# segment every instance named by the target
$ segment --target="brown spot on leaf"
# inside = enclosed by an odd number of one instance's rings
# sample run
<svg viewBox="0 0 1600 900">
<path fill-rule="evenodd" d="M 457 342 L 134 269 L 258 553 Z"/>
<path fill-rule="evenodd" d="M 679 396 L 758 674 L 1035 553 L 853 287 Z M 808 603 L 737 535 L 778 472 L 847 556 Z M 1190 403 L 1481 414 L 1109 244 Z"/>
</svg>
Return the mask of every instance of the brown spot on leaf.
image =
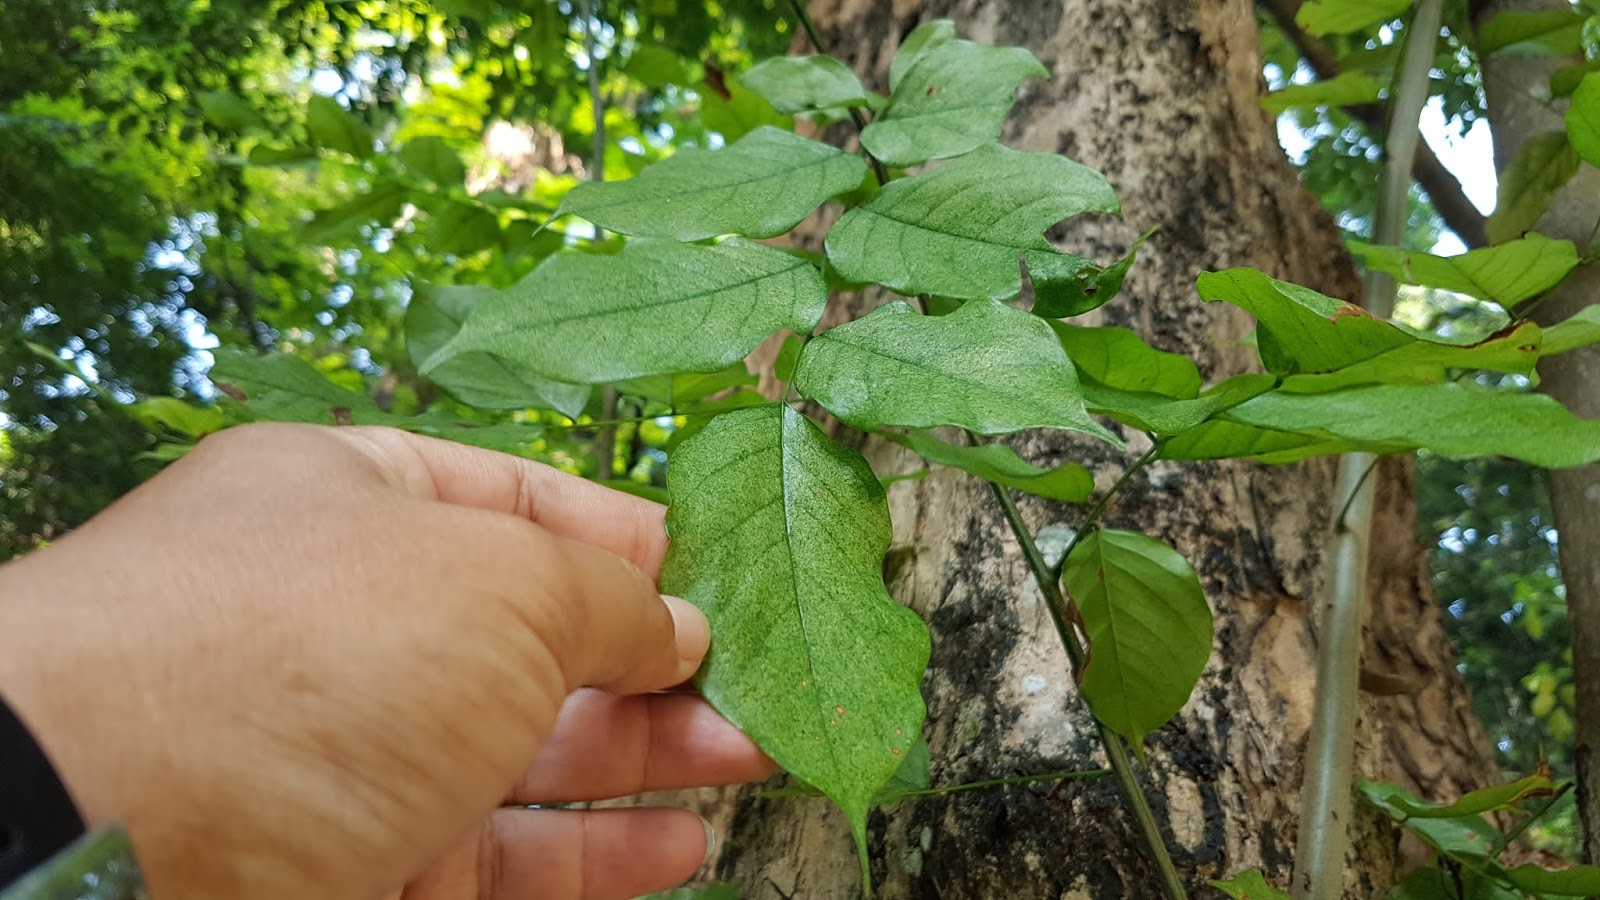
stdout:
<svg viewBox="0 0 1600 900">
<path fill-rule="evenodd" d="M 218 390 L 230 398 L 238 402 L 244 402 L 248 400 L 248 395 L 241 389 L 230 383 L 218 381 L 214 381 L 213 384 Z"/>
<path fill-rule="evenodd" d="M 342 426 L 349 426 L 353 424 L 352 413 L 351 409 L 347 407 L 335 407 L 330 410 L 335 425 Z"/>
<path fill-rule="evenodd" d="M 1347 303 L 1340 307 L 1333 316 L 1330 317 L 1329 322 L 1336 322 L 1345 317 L 1357 317 L 1378 318 L 1362 307 Z"/>
</svg>

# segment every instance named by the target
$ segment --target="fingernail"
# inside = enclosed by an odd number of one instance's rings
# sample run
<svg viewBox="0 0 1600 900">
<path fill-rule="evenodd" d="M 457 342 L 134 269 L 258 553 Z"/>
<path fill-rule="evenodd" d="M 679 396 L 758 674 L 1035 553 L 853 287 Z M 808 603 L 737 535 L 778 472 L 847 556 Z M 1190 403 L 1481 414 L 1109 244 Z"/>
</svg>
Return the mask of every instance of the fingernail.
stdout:
<svg viewBox="0 0 1600 900">
<path fill-rule="evenodd" d="M 706 867 L 711 861 L 716 851 L 718 842 L 717 834 L 712 824 L 705 817 L 700 817 L 706 836 L 706 848 L 702 861 L 701 868 Z"/>
<path fill-rule="evenodd" d="M 679 680 L 688 680 L 699 669 L 708 649 L 711 638 L 709 624 L 704 615 L 699 609 L 683 599 L 663 594 L 663 601 L 668 607 L 673 617 L 677 650 L 680 661 Z"/>
</svg>

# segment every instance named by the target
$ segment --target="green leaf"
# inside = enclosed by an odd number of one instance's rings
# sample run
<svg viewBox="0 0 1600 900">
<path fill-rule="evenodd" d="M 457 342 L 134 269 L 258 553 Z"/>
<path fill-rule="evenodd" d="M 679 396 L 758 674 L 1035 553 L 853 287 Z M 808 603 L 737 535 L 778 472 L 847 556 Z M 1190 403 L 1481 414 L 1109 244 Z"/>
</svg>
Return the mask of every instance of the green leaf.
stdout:
<svg viewBox="0 0 1600 900">
<path fill-rule="evenodd" d="M 803 350 L 794 381 L 796 388 L 848 424 L 864 430 L 885 426 L 924 428 L 953 425 L 983 434 L 1004 434 L 1038 426 L 1082 431 L 1121 445 L 1113 435 L 1090 418 L 1084 408 L 1076 372 L 1048 325 L 1038 317 L 993 301 L 972 301 L 946 317 L 921 316 L 903 302 L 889 303 L 863 318 L 840 326 L 813 338 Z"/>
<path fill-rule="evenodd" d="M 1446 819 L 1411 819 L 1398 802 L 1420 803 L 1416 797 L 1404 788 L 1385 782 L 1363 781 L 1358 788 L 1365 800 L 1397 821 L 1404 823 L 1406 828 L 1449 858 L 1466 863 L 1479 870 L 1499 868 L 1491 861 L 1498 833 L 1478 816 L 1468 816 Z"/>
<path fill-rule="evenodd" d="M 884 432 L 884 437 L 911 450 L 930 462 L 962 470 L 985 480 L 1051 499 L 1067 502 L 1084 502 L 1093 494 L 1094 482 L 1092 474 L 1080 464 L 1068 462 L 1054 469 L 1038 468 L 1019 458 L 1010 448 L 1000 444 L 965 446 L 952 445 L 926 432 L 913 431 L 904 434 Z"/>
<path fill-rule="evenodd" d="M 1391 797 L 1390 802 L 1412 818 L 1451 818 L 1515 808 L 1515 804 L 1531 797 L 1547 797 L 1553 795 L 1556 785 L 1547 775 L 1535 774 L 1509 782 L 1469 792 L 1451 804 L 1439 804 L 1402 796 Z"/>
<path fill-rule="evenodd" d="M 392 182 L 379 182 L 368 191 L 334 207 L 318 210 L 300 234 L 311 243 L 328 243 L 336 240 L 359 237 L 362 226 L 375 222 L 386 225 L 395 221 L 400 215 L 408 194 L 402 185 Z"/>
<path fill-rule="evenodd" d="M 1525 321 L 1473 344 L 1450 344 L 1427 340 L 1417 340 L 1329 373 L 1292 375 L 1283 380 L 1283 390 L 1301 393 L 1315 393 L 1364 384 L 1439 384 L 1448 379 L 1451 370 L 1468 369 L 1530 375 L 1542 354 L 1542 331 L 1534 322 Z"/>
<path fill-rule="evenodd" d="M 1386 896 L 1386 900 L 1525 900 L 1525 895 L 1503 887 L 1494 881 L 1469 870 L 1460 871 L 1447 876 L 1438 865 L 1414 871 L 1408 875 Z"/>
<path fill-rule="evenodd" d="M 1098 528 L 1082 539 L 1067 557 L 1063 572 L 1064 582 L 1081 615 L 1089 645 L 1089 661 L 1082 675 L 1081 692 L 1097 719 L 1138 746 L 1146 734 L 1166 723 L 1187 701 L 1212 650 L 1212 617 L 1197 575 L 1183 556 L 1165 543 L 1135 532 Z"/>
<path fill-rule="evenodd" d="M 316 161 L 318 157 L 316 148 L 301 146 L 291 146 L 275 147 L 263 145 L 258 145 L 249 152 L 248 161 L 251 166 L 289 166 L 300 165 Z"/>
<path fill-rule="evenodd" d="M 504 425 L 463 422 L 446 415 L 430 414 L 408 417 L 383 412 L 366 394 L 332 383 L 307 362 L 285 353 L 259 355 L 227 350 L 217 351 L 210 377 L 222 393 L 240 404 L 249 417 L 259 420 L 301 422 L 328 425 L 383 425 L 504 452 L 519 452 L 525 444 L 540 437 L 540 429 L 524 425 Z"/>
<path fill-rule="evenodd" d="M 1191 430 L 1221 412 L 1232 408 L 1277 386 L 1279 380 L 1273 376 L 1258 373 L 1233 376 L 1194 398 L 1176 399 L 1158 394 L 1124 390 L 1108 386 L 1086 379 L 1082 383 L 1086 406 L 1094 414 L 1107 416 L 1132 427 L 1165 435 L 1173 435 Z"/>
<path fill-rule="evenodd" d="M 519 372 L 511 363 L 487 353 L 467 353 L 454 357 L 432 371 L 429 377 L 436 385 L 467 405 L 485 409 L 519 409 L 533 407 L 555 410 L 571 418 L 581 414 L 591 393 L 588 386 L 558 382 Z M 404 326 L 408 354 L 414 366 L 419 366 L 453 338 L 474 307 L 499 293 L 487 286 L 418 284 L 407 307 Z"/>
<path fill-rule="evenodd" d="M 1197 397 L 1202 385 L 1200 372 L 1188 357 L 1151 348 L 1137 333 L 1122 327 L 1086 327 L 1053 321 L 1052 327 L 1081 375 L 1108 387 L 1181 399 Z"/>
<path fill-rule="evenodd" d="M 1411 0 L 1310 0 L 1301 6 L 1296 16 L 1296 24 L 1312 35 L 1344 34 L 1363 30 L 1375 24 L 1390 21 L 1402 15 L 1411 5 Z"/>
<path fill-rule="evenodd" d="M 1569 66 L 1556 70 L 1550 77 L 1550 85 L 1552 98 L 1570 97 L 1575 91 L 1584 77 L 1591 73 L 1600 72 L 1600 60 L 1591 60 L 1584 63 Z"/>
<path fill-rule="evenodd" d="M 1600 305 L 1589 305 L 1562 322 L 1544 329 L 1542 355 L 1554 355 L 1600 342 Z"/>
<path fill-rule="evenodd" d="M 907 797 L 927 791 L 931 783 L 931 762 L 929 749 L 925 739 L 918 737 L 905 752 L 903 761 L 888 782 L 878 791 L 873 800 L 873 806 L 881 806 L 897 802 Z"/>
<path fill-rule="evenodd" d="M 1377 102 L 1387 86 L 1387 82 L 1362 72 L 1346 71 L 1335 77 L 1306 84 L 1293 84 L 1271 92 L 1260 100 L 1262 107 L 1275 115 L 1283 113 L 1292 108 L 1304 107 L 1347 106 Z"/>
<path fill-rule="evenodd" d="M 1566 56 L 1582 54 L 1582 31 L 1588 15 L 1569 10 L 1523 11 L 1502 11 L 1477 28 L 1477 50 L 1481 56 Z"/>
<path fill-rule="evenodd" d="M 497 216 L 479 204 L 451 199 L 437 199 L 428 203 L 429 221 L 426 242 L 430 249 L 439 254 L 467 257 L 499 244 L 501 235 Z"/>
<path fill-rule="evenodd" d="M 1270 885 L 1259 869 L 1249 869 L 1225 880 L 1208 880 L 1209 885 L 1216 888 L 1234 900 L 1289 900 L 1289 894 Z"/>
<path fill-rule="evenodd" d="M 770 126 L 792 131 L 793 123 L 792 118 L 779 114 L 766 100 L 740 84 L 737 78 L 728 76 L 723 85 L 727 96 L 707 84 L 698 89 L 701 96 L 700 117 L 705 127 L 722 135 L 730 143 L 763 126 Z"/>
<path fill-rule="evenodd" d="M 1162 446 L 1158 458 L 1170 460 L 1247 459 L 1270 464 L 1292 463 L 1316 456 L 1336 454 L 1361 449 L 1377 452 L 1401 452 L 1409 448 L 1403 445 L 1361 445 L 1329 436 L 1298 433 L 1244 424 L 1223 419 L 1208 421 L 1168 439 Z"/>
<path fill-rule="evenodd" d="M 1125 257 L 1108 267 L 1101 267 L 1089 260 L 1067 254 L 1034 250 L 1025 251 L 1024 256 L 1035 291 L 1034 314 L 1048 318 L 1077 317 L 1098 308 L 1115 297 L 1120 290 L 1127 274 L 1137 257 L 1138 241 Z"/>
<path fill-rule="evenodd" d="M 306 116 L 306 125 L 313 142 L 324 149 L 346 154 L 359 158 L 365 158 L 371 155 L 373 148 L 373 136 L 370 128 L 331 97 L 319 94 L 312 96 L 308 102 Z"/>
<path fill-rule="evenodd" d="M 237 94 L 226 90 L 216 90 L 197 94 L 196 99 L 206 120 L 217 128 L 227 131 L 239 131 L 249 127 L 264 125 L 264 121 L 258 112 L 243 98 Z"/>
<path fill-rule="evenodd" d="M 1353 305 L 1338 301 L 1305 287 L 1272 279 L 1253 269 L 1238 268 L 1201 274 L 1196 284 L 1204 301 L 1227 301 L 1249 312 L 1260 324 L 1257 342 L 1262 361 L 1269 371 L 1280 374 L 1333 371 L 1370 358 L 1416 340 L 1411 335 Z"/>
<path fill-rule="evenodd" d="M 1550 870 L 1531 864 L 1526 864 L 1506 870 L 1507 880 L 1520 890 L 1544 895 L 1575 896 L 1592 896 L 1600 894 L 1600 867 L 1588 865 L 1579 865 L 1560 870 Z"/>
<path fill-rule="evenodd" d="M 435 136 L 422 136 L 410 140 L 399 150 L 397 155 L 401 163 L 413 173 L 441 185 L 450 186 L 462 184 L 466 176 L 466 168 L 459 156 L 442 138 Z"/>
<path fill-rule="evenodd" d="M 1048 76 L 1048 70 L 1028 51 L 1019 47 L 990 47 L 954 39 L 920 53 L 895 86 L 888 105 L 861 134 L 862 147 L 888 165 L 905 166 L 962 155 L 978 147 L 998 141 L 1001 124 L 1013 103 L 1017 86 L 1029 76 Z"/>
<path fill-rule="evenodd" d="M 891 63 L 889 74 L 889 84 L 891 91 L 897 88 L 904 75 L 919 59 L 938 47 L 955 41 L 956 27 L 950 19 L 933 19 L 920 24 L 904 39 Z"/>
<path fill-rule="evenodd" d="M 893 776 L 920 735 L 925 709 L 918 689 L 931 652 L 927 630 L 916 614 L 891 599 L 882 582 L 881 565 L 890 542 L 890 521 L 882 487 L 861 455 L 828 439 L 815 424 L 785 405 L 725 412 L 675 451 L 668 471 L 670 544 L 660 581 L 663 590 L 691 601 L 707 614 L 715 638 L 696 681 L 707 700 L 785 769 L 822 791 L 843 809 L 864 857 L 866 817 L 876 794 Z"/>
<path fill-rule="evenodd" d="M 1352 240 L 1349 244 L 1352 252 L 1361 257 L 1368 267 L 1389 273 L 1401 282 L 1454 291 L 1497 303 L 1508 309 L 1555 286 L 1580 263 L 1576 249 L 1571 241 L 1549 239 L 1539 234 L 1530 234 L 1524 238 L 1447 257 L 1395 247 L 1378 246 Z"/>
<path fill-rule="evenodd" d="M 1492 244 L 1500 244 L 1521 237 L 1545 215 L 1556 192 L 1576 174 L 1581 162 L 1563 130 L 1534 136 L 1525 141 L 1510 165 L 1498 181 L 1496 208 L 1486 222 L 1487 236 Z"/>
<path fill-rule="evenodd" d="M 647 375 L 716 371 L 736 363 L 780 327 L 808 333 L 820 318 L 828 296 L 819 272 L 803 259 L 739 238 L 710 246 L 643 240 L 629 241 L 617 255 L 602 256 L 569 251 L 551 256 L 520 283 L 479 303 L 456 337 L 423 364 L 423 375 L 462 353 L 485 351 L 517 362 L 518 368 L 542 377 L 579 383 L 607 383 Z"/>
<path fill-rule="evenodd" d="M 1592 165 L 1600 166 L 1600 72 L 1586 75 L 1575 90 L 1565 117 L 1569 139 L 1576 153 Z"/>
<path fill-rule="evenodd" d="M 196 439 L 219 430 L 227 423 L 220 408 L 216 406 L 198 406 L 175 397 L 165 396 L 153 396 L 122 408 L 148 429 L 153 430 L 159 427 Z"/>
<path fill-rule="evenodd" d="M 877 282 L 905 295 L 928 293 L 964 299 L 1010 299 L 1022 290 L 1018 260 L 1026 250 L 1051 251 L 1042 233 L 1058 221 L 1087 212 L 1116 212 L 1120 208 L 1108 182 L 1094 170 L 1053 153 L 1027 153 L 991 144 L 930 172 L 894 181 L 869 202 L 844 214 L 825 240 L 829 260 L 842 277 L 854 283 Z"/>
<path fill-rule="evenodd" d="M 774 363 L 774 374 L 779 380 L 787 382 L 793 380 L 795 369 L 798 363 L 800 354 L 804 346 L 804 340 L 797 335 L 792 334 L 785 337 L 776 356 Z"/>
<path fill-rule="evenodd" d="M 1267 392 L 1228 411 L 1227 418 L 1248 426 L 1323 436 L 1380 452 L 1425 448 L 1448 457 L 1509 456 L 1546 468 L 1574 467 L 1600 460 L 1600 420 L 1580 419 L 1547 395 L 1490 390 L 1458 383 L 1435 385 L 1370 385 L 1317 394 L 1297 394 L 1280 391 Z"/>
<path fill-rule="evenodd" d="M 761 127 L 721 150 L 686 149 L 641 171 L 637 177 L 623 181 L 583 183 L 567 193 L 555 215 L 574 213 L 606 229 L 630 235 L 665 237 L 680 241 L 695 241 L 724 234 L 770 237 L 787 232 L 829 198 L 859 186 L 866 175 L 867 165 L 858 157 L 777 128 Z"/>
<path fill-rule="evenodd" d="M 622 69 L 625 74 L 652 88 L 661 88 L 671 84 L 685 84 L 690 70 L 685 59 L 672 51 L 660 46 L 643 44 L 635 47 Z"/>
<path fill-rule="evenodd" d="M 659 375 L 629 379 L 617 382 L 615 386 L 624 394 L 642 397 L 672 406 L 676 406 L 695 403 L 710 395 L 734 388 L 757 385 L 758 379 L 748 371 L 744 363 L 740 362 L 718 371 L 703 373 L 683 373 L 672 375 Z"/>
<path fill-rule="evenodd" d="M 855 74 L 839 60 L 825 55 L 776 57 L 766 60 L 744 73 L 741 78 L 744 86 L 764 98 L 780 113 L 789 114 L 843 107 L 860 107 L 868 105 L 868 98 Z"/>
</svg>

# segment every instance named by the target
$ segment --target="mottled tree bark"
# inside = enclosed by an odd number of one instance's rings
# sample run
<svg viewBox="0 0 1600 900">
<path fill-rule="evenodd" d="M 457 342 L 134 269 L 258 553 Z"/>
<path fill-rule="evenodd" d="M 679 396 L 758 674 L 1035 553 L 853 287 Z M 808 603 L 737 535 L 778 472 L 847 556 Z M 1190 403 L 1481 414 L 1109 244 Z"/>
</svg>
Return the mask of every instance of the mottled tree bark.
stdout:
<svg viewBox="0 0 1600 900">
<path fill-rule="evenodd" d="M 1299 185 L 1256 98 L 1263 88 L 1253 7 L 1247 0 L 895 0 L 817 0 L 811 10 L 835 52 L 881 90 L 893 50 L 918 20 L 953 17 L 962 36 L 989 43 L 1027 45 L 1054 73 L 1024 86 L 1005 135 L 1022 149 L 1063 153 L 1102 170 L 1121 194 L 1124 214 L 1073 222 L 1051 235 L 1065 249 L 1106 260 L 1122 255 L 1139 232 L 1158 224 L 1120 298 L 1102 311 L 1102 321 L 1133 327 L 1159 348 L 1190 354 L 1210 379 L 1254 367 L 1246 318 L 1235 309 L 1201 303 L 1192 285 L 1200 271 L 1244 264 L 1352 300 L 1360 286 L 1331 221 Z M 1286 885 L 1293 850 L 1300 767 L 1313 701 L 1314 605 L 1320 595 L 1333 466 L 1325 462 L 1276 469 L 1250 464 L 1156 464 L 1138 477 L 1107 517 L 1111 526 L 1145 530 L 1174 544 L 1195 563 L 1217 616 L 1215 654 L 1189 704 L 1172 724 L 1148 738 L 1145 781 L 1179 867 L 1203 897 L 1202 881 L 1258 865 Z M 889 575 L 892 592 L 925 617 L 933 631 L 933 661 L 925 684 L 935 785 L 1099 765 L 1102 756 L 1038 592 L 983 483 L 940 469 L 924 480 L 895 483 L 888 492 L 896 531 Z M 884 898 L 1131 898 L 1160 896 L 1154 874 L 1112 782 L 1100 780 L 926 797 L 877 812 L 870 818 L 874 874 Z M 1403 693 L 1364 699 L 1358 751 L 1362 774 L 1399 780 L 1431 796 L 1448 798 L 1494 779 L 1428 585 L 1423 554 L 1415 542 L 1409 464 L 1382 466 L 1367 667 L 1393 676 Z M 731 790 L 696 800 L 726 836 L 713 875 L 740 882 L 747 899 L 858 897 L 857 868 L 844 821 L 822 801 L 771 801 Z M 1380 897 L 1401 864 L 1398 835 L 1363 809 L 1353 827 L 1348 897 Z M 1149 442 L 1131 432 L 1128 455 L 1054 432 L 1016 441 L 1018 452 L 1042 465 L 1074 458 L 1092 466 L 1103 489 Z M 1077 523 L 1084 509 L 1025 498 L 1023 509 L 1033 528 Z M 912 471 L 922 464 L 896 447 L 869 441 L 863 449 L 880 474 Z M 882 298 L 838 298 L 829 320 L 859 314 Z"/>
<path fill-rule="evenodd" d="M 1584 835 L 1584 862 L 1600 863 L 1600 465 L 1550 472 L 1550 489 L 1553 519 L 1560 536 L 1559 552 L 1571 632 L 1576 692 L 1574 762 L 1577 770 L 1579 811 Z M 1583 61 L 1580 57 L 1487 56 L 1483 62 L 1497 170 L 1505 170 L 1527 139 L 1564 128 L 1565 100 L 1551 101 L 1548 78 L 1557 69 Z M 1556 196 L 1548 213 L 1532 229 L 1549 237 L 1569 239 L 1584 247 L 1592 240 L 1600 223 L 1600 170 L 1586 165 Z M 1543 389 L 1581 416 L 1600 419 L 1600 348 L 1589 347 L 1545 360 L 1539 367 Z M 1600 300 L 1600 267 L 1582 266 L 1541 300 L 1533 317 L 1543 325 L 1559 321 Z M 1476 15 L 1479 24 L 1502 12 L 1571 10 L 1563 0 L 1496 0 L 1478 5 Z"/>
</svg>

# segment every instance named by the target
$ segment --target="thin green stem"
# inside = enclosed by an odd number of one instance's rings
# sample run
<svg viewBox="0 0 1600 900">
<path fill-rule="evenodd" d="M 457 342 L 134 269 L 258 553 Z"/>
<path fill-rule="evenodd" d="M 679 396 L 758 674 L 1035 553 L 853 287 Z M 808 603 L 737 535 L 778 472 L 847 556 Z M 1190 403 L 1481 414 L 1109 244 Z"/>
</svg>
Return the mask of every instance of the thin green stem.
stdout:
<svg viewBox="0 0 1600 900">
<path fill-rule="evenodd" d="M 1168 852 L 1158 824 L 1138 782 L 1127 747 L 1120 736 L 1096 719 L 1095 724 L 1112 772 L 1125 801 L 1133 813 L 1141 836 L 1160 874 L 1163 891 L 1168 900 L 1187 900 L 1186 891 Z M 991 489 L 1027 561 L 1048 608 L 1074 672 L 1081 672 L 1085 659 L 1085 651 L 1072 625 L 1070 609 L 1051 571 L 1006 488 L 990 483 Z"/>
<path fill-rule="evenodd" d="M 600 10 L 599 0 L 590 0 L 584 20 L 584 37 L 585 53 L 588 59 L 587 78 L 593 116 L 591 157 L 589 176 L 591 181 L 603 183 L 606 137 L 604 117 L 606 104 L 601 88 L 594 30 L 597 24 Z M 612 480 L 617 448 L 617 427 L 612 421 L 616 419 L 619 396 L 616 387 L 607 386 L 602 393 L 602 424 L 596 438 L 597 471 L 595 480 L 603 482 Z M 605 231 L 596 224 L 593 239 L 597 244 L 605 239 Z"/>
<path fill-rule="evenodd" d="M 827 54 L 828 50 L 814 22 L 805 7 L 804 0 L 790 0 L 790 5 L 810 41 L 819 54 Z M 862 151 L 870 165 L 880 185 L 887 184 L 890 180 L 884 165 L 863 146 Z M 858 135 L 866 129 L 869 121 L 858 107 L 849 107 L 848 111 L 857 131 Z"/>
<path fill-rule="evenodd" d="M 567 430 L 588 429 L 648 422 L 666 416 L 677 418 L 696 418 L 716 416 L 728 410 L 722 409 L 712 409 L 693 411 L 672 411 L 651 415 L 594 420 L 583 422 L 573 421 L 569 423 L 536 423 L 540 427 Z M 760 404 L 752 404 L 748 407 L 740 408 L 755 408 L 767 406 L 788 405 L 786 401 L 770 401 Z"/>
<path fill-rule="evenodd" d="M 1144 468 L 1155 459 L 1163 444 L 1161 440 L 1152 437 L 1152 446 L 1123 472 L 1109 490 L 1091 508 L 1069 542 L 1059 560 L 1050 568 L 1051 580 L 1058 583 L 1067 558 L 1083 538 L 1097 526 L 1100 518 L 1133 475 Z"/>
<path fill-rule="evenodd" d="M 1506 848 L 1535 822 L 1541 818 L 1574 787 L 1575 782 L 1565 782 L 1557 789 L 1548 801 L 1531 813 L 1527 817 L 1497 839 L 1490 853 L 1490 859 L 1497 858 Z"/>
<path fill-rule="evenodd" d="M 911 797 L 932 796 L 1023 784 L 1099 778 L 1112 774 L 1108 769 L 1095 769 L 1093 770 L 1074 770 L 987 780 L 960 784 L 936 788 L 930 788 L 904 792 L 896 796 L 902 797 Z"/>
<path fill-rule="evenodd" d="M 1373 456 L 1370 462 L 1362 472 L 1359 479 L 1356 483 L 1355 488 L 1345 500 L 1333 522 L 1334 533 L 1341 533 L 1348 529 L 1346 524 L 1353 504 L 1364 487 L 1367 480 L 1373 473 L 1381 461 L 1381 456 Z"/>
</svg>

